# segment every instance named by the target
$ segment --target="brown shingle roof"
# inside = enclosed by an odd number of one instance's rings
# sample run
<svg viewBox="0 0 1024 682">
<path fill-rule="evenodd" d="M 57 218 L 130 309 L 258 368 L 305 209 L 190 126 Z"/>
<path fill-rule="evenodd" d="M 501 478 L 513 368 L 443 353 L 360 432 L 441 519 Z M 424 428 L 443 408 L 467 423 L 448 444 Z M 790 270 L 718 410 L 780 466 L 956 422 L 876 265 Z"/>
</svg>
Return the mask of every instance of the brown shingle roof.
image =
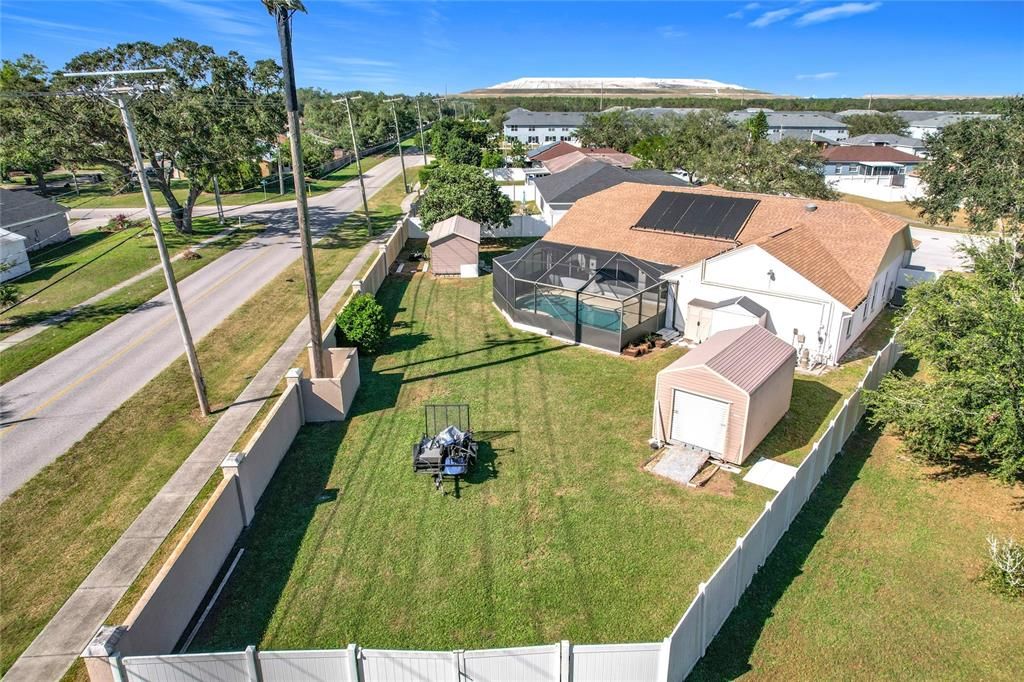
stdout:
<svg viewBox="0 0 1024 682">
<path fill-rule="evenodd" d="M 901 151 L 888 146 L 860 145 L 846 145 L 827 148 L 821 153 L 827 162 L 840 163 L 875 162 L 890 162 L 904 164 L 919 164 L 923 162 L 922 158 Z"/>
<path fill-rule="evenodd" d="M 865 297 L 893 238 L 908 239 L 905 221 L 859 205 L 840 201 L 818 201 L 814 211 L 807 211 L 808 199 L 734 192 L 712 186 L 681 188 L 624 183 L 579 200 L 543 239 L 555 242 L 621 252 L 634 257 L 677 267 L 688 266 L 730 250 L 756 244 L 789 266 L 850 309 L 855 308 Z M 665 191 L 696 193 L 729 197 L 756 198 L 759 202 L 734 242 L 632 228 L 660 193 Z"/>
<path fill-rule="evenodd" d="M 565 141 L 560 141 L 547 149 L 531 157 L 532 161 L 542 162 L 547 161 L 572 152 L 579 151 L 579 148 Z"/>
</svg>

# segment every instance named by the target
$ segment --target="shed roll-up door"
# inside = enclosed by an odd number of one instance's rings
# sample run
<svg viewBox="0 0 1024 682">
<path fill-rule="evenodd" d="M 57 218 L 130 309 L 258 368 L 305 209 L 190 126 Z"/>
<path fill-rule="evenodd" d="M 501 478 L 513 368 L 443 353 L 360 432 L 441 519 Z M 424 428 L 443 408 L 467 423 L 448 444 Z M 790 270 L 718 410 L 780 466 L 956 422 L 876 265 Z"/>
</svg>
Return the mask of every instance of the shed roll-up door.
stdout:
<svg viewBox="0 0 1024 682">
<path fill-rule="evenodd" d="M 674 389 L 671 435 L 672 440 L 694 446 L 718 454 L 723 454 L 730 404 L 681 390 Z"/>
</svg>

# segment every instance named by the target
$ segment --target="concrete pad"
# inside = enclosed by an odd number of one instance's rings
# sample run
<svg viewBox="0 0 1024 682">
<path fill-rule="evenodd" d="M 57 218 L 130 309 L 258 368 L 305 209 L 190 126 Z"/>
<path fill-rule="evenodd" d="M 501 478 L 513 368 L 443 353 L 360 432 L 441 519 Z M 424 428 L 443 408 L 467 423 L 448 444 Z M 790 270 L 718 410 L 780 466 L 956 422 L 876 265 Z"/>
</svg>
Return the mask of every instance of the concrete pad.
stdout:
<svg viewBox="0 0 1024 682">
<path fill-rule="evenodd" d="M 768 459 L 761 459 L 753 465 L 743 480 L 772 490 L 779 491 L 792 479 L 798 468 Z"/>
<path fill-rule="evenodd" d="M 654 473 L 686 485 L 700 469 L 709 457 L 706 453 L 701 453 L 685 448 L 671 446 L 667 450 L 655 464 L 652 469 Z"/>
<path fill-rule="evenodd" d="M 102 623 L 113 606 L 124 592 L 124 588 L 112 587 L 108 588 L 85 589 L 80 587 L 71 596 L 16 663 L 15 667 L 23 660 L 30 657 L 59 655 L 70 656 L 70 660 L 65 658 L 65 666 L 69 666 L 89 642 L 98 627 L 90 625 L 82 628 L 82 622 L 95 623 Z M 3 679 L 9 679 L 14 666 Z M 36 677 L 36 681 L 44 678 Z"/>
</svg>

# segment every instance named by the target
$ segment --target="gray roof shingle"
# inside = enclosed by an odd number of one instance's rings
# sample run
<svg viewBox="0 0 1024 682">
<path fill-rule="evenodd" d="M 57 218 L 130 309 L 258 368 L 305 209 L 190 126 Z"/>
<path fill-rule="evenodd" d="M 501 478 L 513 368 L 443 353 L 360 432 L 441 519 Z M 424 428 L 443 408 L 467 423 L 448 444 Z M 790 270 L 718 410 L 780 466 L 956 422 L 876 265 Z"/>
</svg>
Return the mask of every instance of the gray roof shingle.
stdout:
<svg viewBox="0 0 1024 682">
<path fill-rule="evenodd" d="M 653 169 L 629 170 L 610 165 L 596 160 L 585 160 L 564 171 L 535 180 L 537 190 L 548 204 L 570 204 L 584 197 L 625 182 L 653 185 L 676 186 L 688 186 L 688 183 L 665 172 Z"/>
</svg>

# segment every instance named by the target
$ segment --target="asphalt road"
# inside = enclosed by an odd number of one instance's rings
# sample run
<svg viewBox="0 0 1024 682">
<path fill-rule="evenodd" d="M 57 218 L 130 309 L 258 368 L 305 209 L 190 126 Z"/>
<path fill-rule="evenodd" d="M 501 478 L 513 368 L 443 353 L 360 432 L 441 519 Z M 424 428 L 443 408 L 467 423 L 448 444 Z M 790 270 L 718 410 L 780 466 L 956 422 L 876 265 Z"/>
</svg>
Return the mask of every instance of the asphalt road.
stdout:
<svg viewBox="0 0 1024 682">
<path fill-rule="evenodd" d="M 0 500 L 5 499 L 43 467 L 49 465 L 184 352 L 181 338 L 165 292 L 0 388 Z M 267 230 L 178 283 L 194 339 L 199 340 L 300 255 L 294 201 L 239 208 L 230 214 L 245 214 L 247 221 L 267 224 Z M 315 236 L 338 223 L 350 212 L 361 206 L 357 180 L 309 201 L 310 222 Z M 401 172 L 398 158 L 389 159 L 369 170 L 364 176 L 368 195 L 378 191 Z M 411 157 L 406 164 L 419 162 Z"/>
</svg>

